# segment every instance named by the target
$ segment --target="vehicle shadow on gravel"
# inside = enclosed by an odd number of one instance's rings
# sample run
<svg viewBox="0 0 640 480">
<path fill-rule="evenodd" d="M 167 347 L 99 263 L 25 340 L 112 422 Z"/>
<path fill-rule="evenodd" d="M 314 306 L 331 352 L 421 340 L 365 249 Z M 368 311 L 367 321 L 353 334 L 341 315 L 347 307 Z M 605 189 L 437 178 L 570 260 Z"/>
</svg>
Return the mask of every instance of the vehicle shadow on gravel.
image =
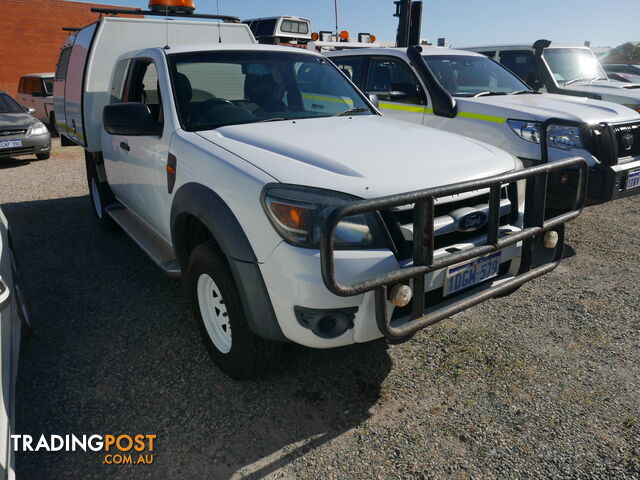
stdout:
<svg viewBox="0 0 640 480">
<path fill-rule="evenodd" d="M 380 396 L 381 385 L 392 367 L 383 341 L 323 352 L 289 345 L 277 367 L 263 379 L 238 383 L 223 376 L 210 361 L 180 283 L 166 277 L 124 233 L 104 233 L 92 217 L 88 196 L 2 205 L 14 235 L 17 255 L 34 324 L 34 335 L 23 345 L 17 390 L 16 431 L 39 438 L 41 434 L 157 434 L 154 465 L 103 465 L 104 452 L 26 452 L 17 454 L 17 478 L 172 478 L 262 478 L 366 420 Z"/>
<path fill-rule="evenodd" d="M 29 159 L 19 159 L 10 157 L 8 158 L 4 158 L 0 159 L 0 170 L 4 169 L 8 169 L 18 167 L 29 165 L 32 161 Z"/>
</svg>

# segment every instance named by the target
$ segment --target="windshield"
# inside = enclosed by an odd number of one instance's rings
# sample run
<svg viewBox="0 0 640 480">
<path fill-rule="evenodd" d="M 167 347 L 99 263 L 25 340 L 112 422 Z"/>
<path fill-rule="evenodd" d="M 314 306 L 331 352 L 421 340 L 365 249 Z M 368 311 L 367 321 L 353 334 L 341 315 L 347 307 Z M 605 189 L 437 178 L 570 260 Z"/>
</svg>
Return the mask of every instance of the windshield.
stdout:
<svg viewBox="0 0 640 480">
<path fill-rule="evenodd" d="M 440 83 L 451 95 L 469 97 L 484 93 L 508 94 L 530 89 L 527 85 L 499 64 L 484 56 L 446 55 L 424 56 L 428 66 Z"/>
<path fill-rule="evenodd" d="M 562 84 L 566 84 L 570 82 L 582 80 L 588 81 L 600 78 L 606 79 L 606 75 L 592 51 L 588 49 L 580 48 L 561 48 L 557 49 L 548 49 L 544 50 L 543 55 L 555 79 Z"/>
<path fill-rule="evenodd" d="M 51 77 L 47 78 L 43 78 L 44 89 L 46 95 L 53 95 L 54 81 L 55 80 Z"/>
<path fill-rule="evenodd" d="M 295 119 L 318 118 L 350 113 L 361 115 L 374 114 L 361 95 L 330 62 L 321 57 L 293 52 L 263 51 L 200 52 L 170 55 L 170 60 L 178 114 L 185 129 L 192 131 L 213 129 L 228 125 Z"/>
<path fill-rule="evenodd" d="M 25 110 L 14 100 L 8 95 L 0 92 L 0 113 L 25 113 Z"/>
</svg>

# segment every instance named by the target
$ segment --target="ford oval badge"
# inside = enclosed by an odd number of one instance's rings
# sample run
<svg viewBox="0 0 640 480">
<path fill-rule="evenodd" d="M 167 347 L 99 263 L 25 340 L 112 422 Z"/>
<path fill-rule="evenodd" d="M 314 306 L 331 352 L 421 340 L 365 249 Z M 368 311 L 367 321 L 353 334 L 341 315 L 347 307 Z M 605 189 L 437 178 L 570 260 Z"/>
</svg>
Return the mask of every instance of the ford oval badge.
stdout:
<svg viewBox="0 0 640 480">
<path fill-rule="evenodd" d="M 478 229 L 482 227 L 487 223 L 488 219 L 487 214 L 481 211 L 476 211 L 478 212 L 473 212 L 458 218 L 456 224 L 457 230 L 464 232 L 473 231 Z"/>
</svg>

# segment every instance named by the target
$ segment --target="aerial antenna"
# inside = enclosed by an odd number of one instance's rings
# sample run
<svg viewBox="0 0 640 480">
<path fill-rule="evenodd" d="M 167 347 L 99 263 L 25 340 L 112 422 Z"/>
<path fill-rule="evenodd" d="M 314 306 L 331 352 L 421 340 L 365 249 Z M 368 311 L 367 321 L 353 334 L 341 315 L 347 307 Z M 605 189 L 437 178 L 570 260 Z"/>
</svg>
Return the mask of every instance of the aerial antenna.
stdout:
<svg viewBox="0 0 640 480">
<path fill-rule="evenodd" d="M 338 0 L 334 0 L 335 18 L 335 26 L 336 38 L 337 38 L 339 34 L 338 19 Z"/>
<path fill-rule="evenodd" d="M 166 50 L 170 49 L 169 42 L 169 27 L 168 29 L 169 21 L 169 20 L 168 16 L 169 8 L 168 2 L 165 6 L 165 28 L 166 44 L 164 48 Z"/>
<path fill-rule="evenodd" d="M 220 43 L 222 43 L 221 34 L 221 30 L 220 21 L 218 21 L 219 42 Z M 220 14 L 219 4 L 219 0 L 216 0 L 217 12 L 218 17 Z"/>
</svg>

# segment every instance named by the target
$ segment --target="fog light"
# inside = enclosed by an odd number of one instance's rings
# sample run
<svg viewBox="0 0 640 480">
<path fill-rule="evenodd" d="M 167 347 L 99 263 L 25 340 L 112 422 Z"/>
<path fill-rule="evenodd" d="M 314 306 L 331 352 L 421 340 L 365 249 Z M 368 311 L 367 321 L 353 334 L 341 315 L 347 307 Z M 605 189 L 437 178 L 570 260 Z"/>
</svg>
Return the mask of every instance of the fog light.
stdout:
<svg viewBox="0 0 640 480">
<path fill-rule="evenodd" d="M 403 307 L 407 305 L 410 301 L 412 297 L 412 289 L 408 286 L 404 284 L 395 284 L 391 290 L 389 297 L 390 301 L 397 307 Z"/>
<path fill-rule="evenodd" d="M 555 248 L 558 242 L 559 238 L 558 233 L 552 230 L 545 233 L 543 242 L 545 247 L 550 249 Z"/>
<path fill-rule="evenodd" d="M 353 321 L 358 308 L 354 307 L 335 309 L 314 309 L 297 306 L 294 306 L 294 312 L 299 323 L 305 328 L 312 330 L 317 336 L 328 339 L 340 336 L 350 328 L 353 328 Z"/>
</svg>

